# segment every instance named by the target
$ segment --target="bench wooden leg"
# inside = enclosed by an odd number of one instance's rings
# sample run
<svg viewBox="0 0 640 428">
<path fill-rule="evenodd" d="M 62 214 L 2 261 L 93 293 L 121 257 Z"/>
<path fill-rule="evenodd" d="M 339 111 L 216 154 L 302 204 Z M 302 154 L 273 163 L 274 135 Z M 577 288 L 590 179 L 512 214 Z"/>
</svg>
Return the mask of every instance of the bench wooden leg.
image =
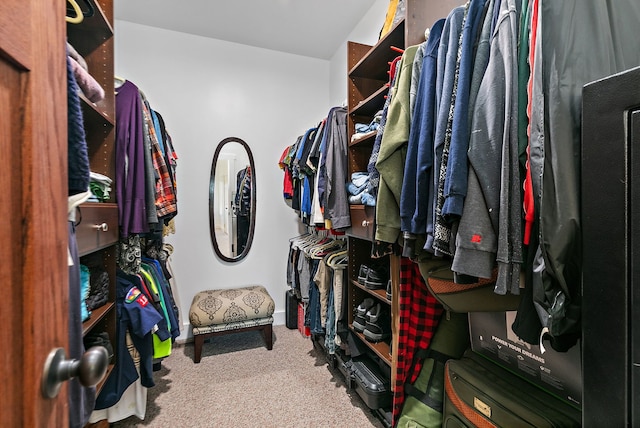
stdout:
<svg viewBox="0 0 640 428">
<path fill-rule="evenodd" d="M 195 335 L 194 338 L 194 363 L 199 363 L 201 359 L 202 350 L 204 342 L 205 337 L 204 333 L 200 335 Z"/>
<path fill-rule="evenodd" d="M 272 350 L 273 344 L 273 339 L 272 324 L 269 324 L 265 325 L 262 331 L 266 344 L 266 346 L 268 350 Z"/>
<path fill-rule="evenodd" d="M 263 325 L 253 326 L 250 327 L 212 332 L 199 334 L 193 336 L 194 344 L 194 363 L 199 363 L 201 359 L 202 351 L 204 345 L 204 341 L 209 338 L 227 334 L 245 332 L 245 331 L 258 330 L 262 333 L 268 350 L 272 350 L 273 346 L 273 333 L 272 324 L 267 324 Z"/>
</svg>

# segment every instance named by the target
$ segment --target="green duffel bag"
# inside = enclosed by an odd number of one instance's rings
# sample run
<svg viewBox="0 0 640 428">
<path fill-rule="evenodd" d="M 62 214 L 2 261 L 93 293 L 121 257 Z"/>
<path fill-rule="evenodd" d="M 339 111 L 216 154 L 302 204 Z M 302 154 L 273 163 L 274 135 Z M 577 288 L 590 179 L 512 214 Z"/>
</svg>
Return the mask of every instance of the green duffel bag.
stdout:
<svg viewBox="0 0 640 428">
<path fill-rule="evenodd" d="M 413 362 L 406 379 L 411 379 L 413 370 L 417 361 L 422 361 L 422 368 L 414 384 L 404 383 L 405 398 L 402 410 L 396 428 L 434 428 L 442 426 L 443 418 L 444 382 L 445 362 L 451 358 L 460 359 L 470 344 L 467 314 L 462 313 L 447 313 L 440 321 L 435 333 L 428 348 L 417 350 L 414 355 Z"/>
</svg>

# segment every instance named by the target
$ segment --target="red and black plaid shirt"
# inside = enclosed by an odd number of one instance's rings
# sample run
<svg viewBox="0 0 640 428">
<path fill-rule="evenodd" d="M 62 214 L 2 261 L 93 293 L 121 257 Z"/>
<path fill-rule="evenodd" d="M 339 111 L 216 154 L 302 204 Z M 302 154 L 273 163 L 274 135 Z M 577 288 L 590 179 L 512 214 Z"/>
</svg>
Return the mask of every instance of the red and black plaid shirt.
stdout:
<svg viewBox="0 0 640 428">
<path fill-rule="evenodd" d="M 426 349 L 429 345 L 437 327 L 443 311 L 443 307 L 429 292 L 417 264 L 402 256 L 400 265 L 399 320 L 398 343 L 398 349 L 392 351 L 397 353 L 397 364 L 392 413 L 395 427 L 400 415 L 405 398 L 404 391 L 405 382 L 414 383 L 421 369 L 421 361 L 411 368 L 414 353 L 418 349 Z M 413 373 L 411 378 L 407 379 L 409 372 Z"/>
</svg>

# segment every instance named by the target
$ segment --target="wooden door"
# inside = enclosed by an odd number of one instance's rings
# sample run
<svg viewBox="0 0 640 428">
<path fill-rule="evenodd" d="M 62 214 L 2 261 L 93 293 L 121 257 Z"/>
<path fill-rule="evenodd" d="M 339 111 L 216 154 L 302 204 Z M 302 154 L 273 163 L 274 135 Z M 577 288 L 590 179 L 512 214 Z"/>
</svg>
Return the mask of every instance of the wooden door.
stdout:
<svg viewBox="0 0 640 428">
<path fill-rule="evenodd" d="M 2 325 L 0 329 L 0 427 L 68 427 L 67 391 L 64 385 L 56 399 L 44 399 L 41 393 L 41 380 L 44 362 L 51 349 L 62 346 L 68 352 L 68 288 L 66 202 L 67 128 L 66 117 L 65 2 L 60 0 L 0 0 L 0 153 L 2 157 L 0 172 L 0 209 L 3 217 L 0 223 L 0 286 L 1 293 L 0 310 Z"/>
</svg>

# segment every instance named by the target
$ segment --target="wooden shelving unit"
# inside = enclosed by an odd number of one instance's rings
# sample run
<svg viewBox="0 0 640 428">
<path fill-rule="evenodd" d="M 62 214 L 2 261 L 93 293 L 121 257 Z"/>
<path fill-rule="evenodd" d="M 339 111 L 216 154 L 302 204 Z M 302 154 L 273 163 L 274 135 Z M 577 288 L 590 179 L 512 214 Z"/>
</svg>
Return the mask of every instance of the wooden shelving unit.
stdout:
<svg viewBox="0 0 640 428">
<path fill-rule="evenodd" d="M 349 138 L 355 134 L 355 123 L 370 123 L 377 112 L 383 109 L 390 82 L 389 70 L 391 62 L 407 47 L 421 43 L 425 40 L 425 30 L 440 18 L 444 18 L 456 7 L 464 2 L 458 0 L 406 0 L 406 17 L 399 22 L 373 46 L 348 41 L 347 52 L 347 92 L 348 107 L 347 134 Z M 389 343 L 384 342 L 374 343 L 368 342 L 363 335 L 353 330 L 353 312 L 365 297 L 371 296 L 391 308 L 398 307 L 397 292 L 393 292 L 392 302 L 386 298 L 386 290 L 368 290 L 356 281 L 360 265 L 370 263 L 371 246 L 375 236 L 375 207 L 360 205 L 350 205 L 350 211 L 352 227 L 347 231 L 349 255 L 348 275 L 349 279 L 348 295 L 350 308 L 349 325 L 354 335 L 362 340 L 374 353 L 391 366 L 391 384 L 395 386 L 395 377 L 397 357 L 389 352 Z M 376 137 L 376 132 L 372 132 L 350 141 L 348 156 L 349 174 L 366 171 Z M 399 290 L 400 257 L 392 255 L 388 257 L 393 290 Z M 392 349 L 397 349 L 397 319 L 392 319 Z"/>
<path fill-rule="evenodd" d="M 86 61 L 89 73 L 102 87 L 105 92 L 105 98 L 97 103 L 90 102 L 84 95 L 80 95 L 90 165 L 92 171 L 105 175 L 115 181 L 115 159 L 114 155 L 115 135 L 115 97 L 113 75 L 113 0 L 88 0 L 93 10 L 93 15 L 85 17 L 80 24 L 67 24 L 67 40 Z M 113 191 L 110 200 L 106 203 L 89 202 L 81 204 L 77 212 L 76 236 L 81 263 L 90 266 L 99 266 L 109 274 L 109 301 L 102 306 L 92 310 L 90 318 L 83 323 L 83 337 L 95 331 L 107 331 L 114 351 L 116 347 L 116 316 L 115 299 L 116 267 L 116 247 L 118 240 L 118 210 Z M 105 378 L 96 386 L 98 393 L 113 369 L 114 363 L 109 366 Z"/>
</svg>

